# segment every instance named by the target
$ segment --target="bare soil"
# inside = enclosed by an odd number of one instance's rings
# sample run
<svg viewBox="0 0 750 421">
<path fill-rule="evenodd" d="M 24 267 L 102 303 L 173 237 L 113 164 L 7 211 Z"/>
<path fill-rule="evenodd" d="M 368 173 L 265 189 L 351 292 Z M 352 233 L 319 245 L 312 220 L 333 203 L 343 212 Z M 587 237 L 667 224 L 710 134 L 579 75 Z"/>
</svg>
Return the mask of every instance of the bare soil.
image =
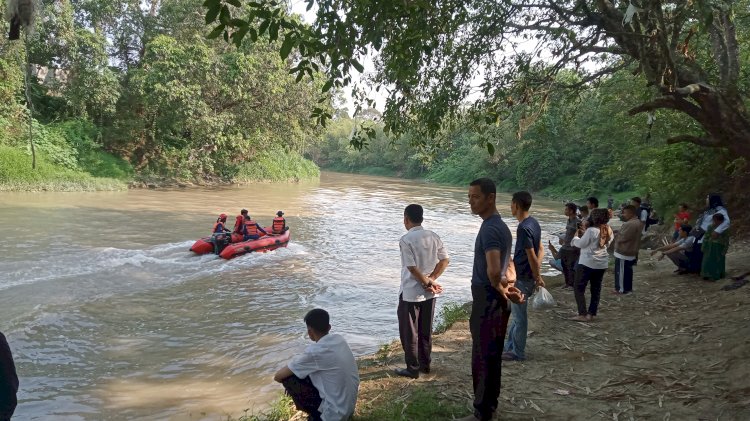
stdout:
<svg viewBox="0 0 750 421">
<path fill-rule="evenodd" d="M 695 275 L 676 275 L 669 259 L 654 261 L 644 250 L 635 272 L 634 293 L 623 296 L 613 294 L 613 273 L 609 271 L 605 278 L 598 320 L 590 323 L 573 322 L 568 319 L 575 314 L 575 302 L 572 291 L 561 290 L 562 276 L 545 279 L 558 305 L 550 310 L 530 311 L 526 362 L 503 362 L 501 400 L 498 418 L 508 420 L 582 420 L 597 419 L 620 420 L 750 420 L 750 284 L 730 292 L 721 288 L 732 283 L 730 278 L 750 272 L 750 248 L 745 244 L 735 244 L 727 257 L 728 279 L 710 283 Z M 407 401 L 416 389 L 428 389 L 444 402 L 466 408 L 466 412 L 433 419 L 451 419 L 471 413 L 470 335 L 467 322 L 459 322 L 446 332 L 434 338 L 432 373 L 415 380 L 396 377 L 391 370 L 404 364 L 399 342 L 390 345 L 390 350 L 360 360 L 362 378 L 357 413 L 361 415 L 378 406 Z"/>
</svg>

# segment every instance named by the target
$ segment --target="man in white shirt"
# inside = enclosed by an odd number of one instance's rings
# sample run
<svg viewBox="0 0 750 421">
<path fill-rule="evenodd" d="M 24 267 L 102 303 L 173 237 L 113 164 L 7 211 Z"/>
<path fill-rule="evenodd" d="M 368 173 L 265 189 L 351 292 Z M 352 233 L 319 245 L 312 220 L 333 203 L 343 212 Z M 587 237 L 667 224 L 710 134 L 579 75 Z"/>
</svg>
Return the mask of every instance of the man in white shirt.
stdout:
<svg viewBox="0 0 750 421">
<path fill-rule="evenodd" d="M 431 231 L 423 229 L 423 209 L 420 205 L 412 204 L 405 208 L 403 224 L 408 231 L 399 241 L 402 262 L 401 281 L 397 313 L 400 337 L 405 356 L 406 368 L 394 370 L 397 375 L 418 379 L 420 371 L 429 374 L 431 359 L 431 339 L 435 305 L 435 299 L 442 291 L 442 287 L 435 282 L 449 264 L 448 255 L 439 236 Z"/>
<path fill-rule="evenodd" d="M 357 365 L 351 350 L 342 336 L 338 334 L 330 334 L 329 314 L 323 309 L 312 309 L 304 318 L 309 338 L 315 342 L 308 346 L 303 353 L 295 357 L 275 374 L 274 380 L 283 384 L 287 393 L 293 400 L 298 409 L 309 414 L 309 421 L 347 421 L 354 412 L 358 392 L 359 380 Z"/>
</svg>

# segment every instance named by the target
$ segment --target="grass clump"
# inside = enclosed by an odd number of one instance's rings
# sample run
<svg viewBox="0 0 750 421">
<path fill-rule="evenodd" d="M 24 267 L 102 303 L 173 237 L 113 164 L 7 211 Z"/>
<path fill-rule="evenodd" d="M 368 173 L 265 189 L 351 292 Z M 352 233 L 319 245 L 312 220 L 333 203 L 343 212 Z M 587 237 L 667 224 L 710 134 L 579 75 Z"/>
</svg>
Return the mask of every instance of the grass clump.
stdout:
<svg viewBox="0 0 750 421">
<path fill-rule="evenodd" d="M 388 399 L 383 399 L 376 403 L 368 403 L 363 407 L 359 407 L 353 421 L 412 420 L 436 420 L 443 419 L 447 420 L 466 415 L 470 411 L 466 407 L 446 400 L 438 396 L 436 391 L 423 388 L 418 388 L 409 391 L 404 395 Z"/>
<path fill-rule="evenodd" d="M 439 321 L 435 327 L 435 333 L 442 333 L 448 330 L 455 322 L 468 320 L 470 315 L 468 311 L 467 306 L 456 303 L 446 303 L 441 310 L 439 316 Z"/>
<path fill-rule="evenodd" d="M 232 181 L 237 183 L 256 182 L 294 182 L 317 179 L 320 175 L 320 170 L 316 164 L 295 152 L 287 152 L 280 150 L 272 150 L 263 152 L 255 158 L 252 162 L 248 162 L 240 166 L 237 173 Z"/>
<path fill-rule="evenodd" d="M 249 410 L 245 410 L 245 414 L 236 419 L 228 416 L 227 421 L 286 421 L 293 417 L 297 412 L 297 411 L 291 398 L 285 393 L 271 403 L 271 407 L 264 411 L 248 413 Z"/>
<path fill-rule="evenodd" d="M 96 178 L 87 173 L 52 164 L 44 154 L 37 154 L 36 169 L 32 169 L 32 158 L 23 150 L 7 146 L 0 145 L 0 191 L 101 191 L 124 190 L 128 187 L 124 182 L 111 178 Z"/>
</svg>

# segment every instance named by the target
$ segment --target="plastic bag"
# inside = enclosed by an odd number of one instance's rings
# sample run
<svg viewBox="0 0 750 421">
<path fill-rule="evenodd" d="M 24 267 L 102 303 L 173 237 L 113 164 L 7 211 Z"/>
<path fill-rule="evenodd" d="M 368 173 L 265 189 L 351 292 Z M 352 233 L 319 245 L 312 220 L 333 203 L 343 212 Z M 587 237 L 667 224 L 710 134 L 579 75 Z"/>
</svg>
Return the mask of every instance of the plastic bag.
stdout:
<svg viewBox="0 0 750 421">
<path fill-rule="evenodd" d="M 535 293 L 531 298 L 530 302 L 531 308 L 536 310 L 543 309 L 555 306 L 556 303 L 551 293 L 550 293 L 543 287 L 539 287 Z"/>
</svg>

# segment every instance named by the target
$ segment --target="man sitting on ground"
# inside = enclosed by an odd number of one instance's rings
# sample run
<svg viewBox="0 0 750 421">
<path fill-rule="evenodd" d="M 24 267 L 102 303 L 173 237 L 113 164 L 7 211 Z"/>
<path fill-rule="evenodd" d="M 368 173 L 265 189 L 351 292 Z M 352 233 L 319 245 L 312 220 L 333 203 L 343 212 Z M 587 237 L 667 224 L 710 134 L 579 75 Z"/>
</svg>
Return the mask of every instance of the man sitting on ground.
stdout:
<svg viewBox="0 0 750 421">
<path fill-rule="evenodd" d="M 357 365 L 351 350 L 342 336 L 338 334 L 330 334 L 329 314 L 324 309 L 313 309 L 304 316 L 309 338 L 315 342 L 308 346 L 303 353 L 295 357 L 275 374 L 274 380 L 283 384 L 286 392 L 292 399 L 298 409 L 309 414 L 309 420 L 318 421 L 347 421 L 354 412 L 358 392 L 359 380 Z"/>
<path fill-rule="evenodd" d="M 695 262 L 690 256 L 694 247 L 696 242 L 696 238 L 690 234 L 692 229 L 691 225 L 682 225 L 679 238 L 678 240 L 659 248 L 655 249 L 651 252 L 652 256 L 659 252 L 663 253 L 659 258 L 660 261 L 666 255 L 677 267 L 674 273 L 683 274 L 700 271 L 701 261 Z"/>
</svg>

